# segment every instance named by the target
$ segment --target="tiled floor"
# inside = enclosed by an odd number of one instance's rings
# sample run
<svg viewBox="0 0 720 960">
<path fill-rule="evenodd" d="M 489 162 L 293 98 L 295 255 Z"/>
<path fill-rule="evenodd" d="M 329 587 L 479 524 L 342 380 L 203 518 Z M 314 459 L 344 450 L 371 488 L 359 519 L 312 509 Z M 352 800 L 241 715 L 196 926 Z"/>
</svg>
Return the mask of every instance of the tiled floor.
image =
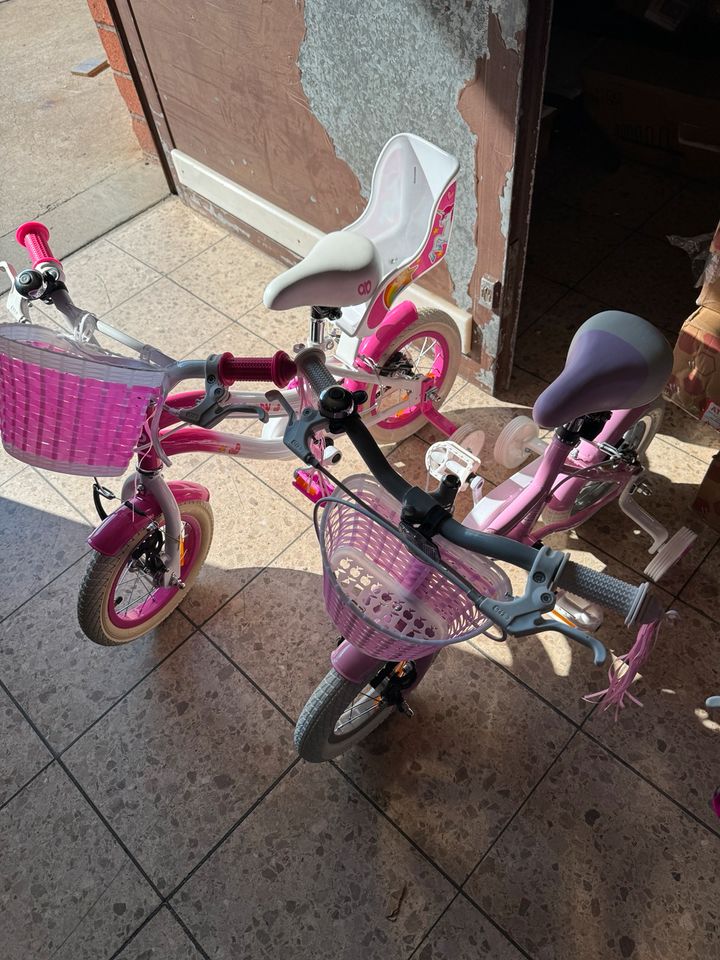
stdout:
<svg viewBox="0 0 720 960">
<path fill-rule="evenodd" d="M 307 503 L 288 485 L 292 464 L 186 457 L 171 470 L 209 485 L 216 518 L 216 537 L 202 578 L 167 624 L 124 650 L 93 647 L 78 630 L 74 607 L 93 513 L 88 482 L 26 468 L 0 453 L 0 954 L 3 960 L 196 960 L 207 958 L 518 960 L 708 958 L 718 954 L 720 824 L 707 807 L 718 770 L 719 724 L 702 708 L 706 694 L 720 690 L 717 535 L 707 529 L 662 596 L 683 615 L 663 636 L 638 688 L 645 707 L 626 711 L 616 725 L 580 698 L 605 677 L 559 635 L 500 644 L 487 640 L 447 650 L 414 697 L 415 719 L 396 718 L 336 764 L 315 767 L 295 761 L 291 739 L 294 719 L 327 666 L 335 631 L 321 610 L 320 560 Z M 75 299 L 174 354 L 203 356 L 224 350 L 259 354 L 301 339 L 302 314 L 269 315 L 260 304 L 262 288 L 277 265 L 171 199 L 68 260 L 68 282 Z M 573 206 L 578 235 L 590 242 L 563 272 L 531 272 L 512 388 L 496 399 L 461 383 L 446 407 L 456 420 L 481 419 L 491 442 L 512 415 L 525 411 L 560 363 L 565 347 L 582 316 L 608 300 L 603 271 L 622 262 L 621 244 L 657 211 L 645 201 L 633 203 L 619 223 L 603 222 L 603 204 Z M 649 453 L 656 514 L 678 526 L 717 441 L 673 410 Z M 576 558 L 637 583 L 648 557 L 623 515 L 609 510 L 566 543 Z M 418 479 L 431 429 L 390 453 L 398 468 Z M 614 650 L 630 642 L 616 618 L 607 617 L 600 636 Z M 654 179 L 658 204 L 675 202 L 664 179 Z M 506 474 L 488 460 L 487 483 L 498 483 Z M 616 287 L 642 298 L 639 282 Z M 357 470 L 357 459 L 348 455 L 344 470 Z"/>
</svg>

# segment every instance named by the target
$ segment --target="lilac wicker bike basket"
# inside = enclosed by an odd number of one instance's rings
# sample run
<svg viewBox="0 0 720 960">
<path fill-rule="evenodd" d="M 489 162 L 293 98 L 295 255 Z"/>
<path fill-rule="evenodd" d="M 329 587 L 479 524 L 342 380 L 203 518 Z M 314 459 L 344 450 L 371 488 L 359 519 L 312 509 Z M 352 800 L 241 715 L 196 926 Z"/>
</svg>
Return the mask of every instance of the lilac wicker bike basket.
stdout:
<svg viewBox="0 0 720 960">
<path fill-rule="evenodd" d="M 323 562 L 323 584 L 326 607 L 334 623 L 345 639 L 368 655 L 385 660 L 411 659 L 426 655 L 446 645 L 461 642 L 481 633 L 490 625 L 463 590 L 450 581 L 442 572 L 414 556 L 399 537 L 356 509 L 348 497 L 340 502 L 328 502 L 323 511 L 318 530 Z M 484 595 L 495 598 L 511 594 L 511 585 L 505 573 L 487 558 L 458 548 L 439 537 L 434 537 L 443 560 Z M 399 519 L 399 504 L 369 476 L 355 476 L 345 483 L 361 500 L 395 526 Z"/>
<path fill-rule="evenodd" d="M 68 338 L 52 330 L 33 324 L 0 324 L 0 435 L 5 450 L 18 460 L 50 470 L 77 475 L 119 476 L 125 471 L 136 447 L 150 402 L 161 398 L 164 376 L 163 371 L 143 361 L 106 353 L 97 347 Z"/>
</svg>

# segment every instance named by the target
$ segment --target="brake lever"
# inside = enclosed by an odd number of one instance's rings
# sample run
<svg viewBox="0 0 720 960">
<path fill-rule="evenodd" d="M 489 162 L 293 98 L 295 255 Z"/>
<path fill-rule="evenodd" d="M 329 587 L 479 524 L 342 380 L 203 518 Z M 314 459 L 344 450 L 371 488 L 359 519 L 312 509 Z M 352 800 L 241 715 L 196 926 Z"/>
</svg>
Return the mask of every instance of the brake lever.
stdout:
<svg viewBox="0 0 720 960">
<path fill-rule="evenodd" d="M 595 664 L 599 665 L 603 663 L 607 655 L 604 645 L 593 636 L 561 622 L 544 618 L 542 614 L 550 611 L 555 607 L 556 596 L 550 588 L 567 560 L 566 554 L 543 546 L 538 551 L 527 581 L 524 593 L 509 600 L 498 600 L 490 598 L 481 598 L 475 601 L 479 609 L 489 617 L 502 631 L 515 637 L 524 637 L 550 630 L 562 633 L 592 650 Z"/>
<path fill-rule="evenodd" d="M 278 402 L 284 409 L 288 416 L 288 421 L 283 437 L 283 441 L 286 447 L 305 463 L 314 467 L 319 467 L 320 463 L 312 452 L 310 445 L 310 440 L 318 430 L 328 431 L 329 420 L 317 410 L 311 407 L 305 407 L 298 418 L 289 400 L 278 390 L 269 390 L 265 395 L 270 402 Z"/>
</svg>

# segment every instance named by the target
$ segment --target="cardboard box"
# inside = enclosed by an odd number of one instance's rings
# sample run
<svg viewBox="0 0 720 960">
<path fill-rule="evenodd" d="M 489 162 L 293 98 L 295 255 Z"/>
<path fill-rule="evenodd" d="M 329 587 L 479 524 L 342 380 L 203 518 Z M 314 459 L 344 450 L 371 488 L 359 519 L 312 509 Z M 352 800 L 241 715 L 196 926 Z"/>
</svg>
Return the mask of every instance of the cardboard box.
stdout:
<svg viewBox="0 0 720 960">
<path fill-rule="evenodd" d="M 692 416 L 720 430 L 720 225 L 712 240 L 705 271 L 706 278 L 697 301 L 699 308 L 683 323 L 674 350 L 674 362 L 671 376 L 665 390 L 665 396 Z"/>
<path fill-rule="evenodd" d="M 696 497 L 691 506 L 693 510 L 700 516 L 705 524 L 716 530 L 720 530 L 720 452 L 714 457 L 698 489 Z"/>
<path fill-rule="evenodd" d="M 712 63 L 690 60 L 620 40 L 608 40 L 599 46 L 583 69 L 584 101 L 589 116 L 626 155 L 643 162 L 697 177 L 716 177 L 720 175 L 720 72 Z"/>
</svg>

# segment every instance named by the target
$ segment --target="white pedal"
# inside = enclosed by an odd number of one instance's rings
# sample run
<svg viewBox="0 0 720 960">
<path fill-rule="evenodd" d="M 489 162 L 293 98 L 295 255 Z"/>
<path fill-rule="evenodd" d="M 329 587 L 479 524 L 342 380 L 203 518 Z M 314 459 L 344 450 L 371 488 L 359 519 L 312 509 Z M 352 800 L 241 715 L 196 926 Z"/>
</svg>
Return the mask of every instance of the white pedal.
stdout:
<svg viewBox="0 0 720 960">
<path fill-rule="evenodd" d="M 476 474 L 481 465 L 481 460 L 469 450 L 450 439 L 432 444 L 426 452 L 425 462 L 428 475 L 440 481 L 450 474 L 457 476 L 461 482 L 461 489 L 466 489 L 469 479 L 472 475 Z"/>
<path fill-rule="evenodd" d="M 660 580 L 682 556 L 689 551 L 698 536 L 686 527 L 682 527 L 659 549 L 656 555 L 644 570 L 644 575 L 655 582 Z"/>
<path fill-rule="evenodd" d="M 516 469 L 533 453 L 540 455 L 544 452 L 546 445 L 539 437 L 539 431 L 537 426 L 531 418 L 522 415 L 514 418 L 506 425 L 498 436 L 494 448 L 494 458 L 497 463 L 507 469 Z"/>
</svg>

